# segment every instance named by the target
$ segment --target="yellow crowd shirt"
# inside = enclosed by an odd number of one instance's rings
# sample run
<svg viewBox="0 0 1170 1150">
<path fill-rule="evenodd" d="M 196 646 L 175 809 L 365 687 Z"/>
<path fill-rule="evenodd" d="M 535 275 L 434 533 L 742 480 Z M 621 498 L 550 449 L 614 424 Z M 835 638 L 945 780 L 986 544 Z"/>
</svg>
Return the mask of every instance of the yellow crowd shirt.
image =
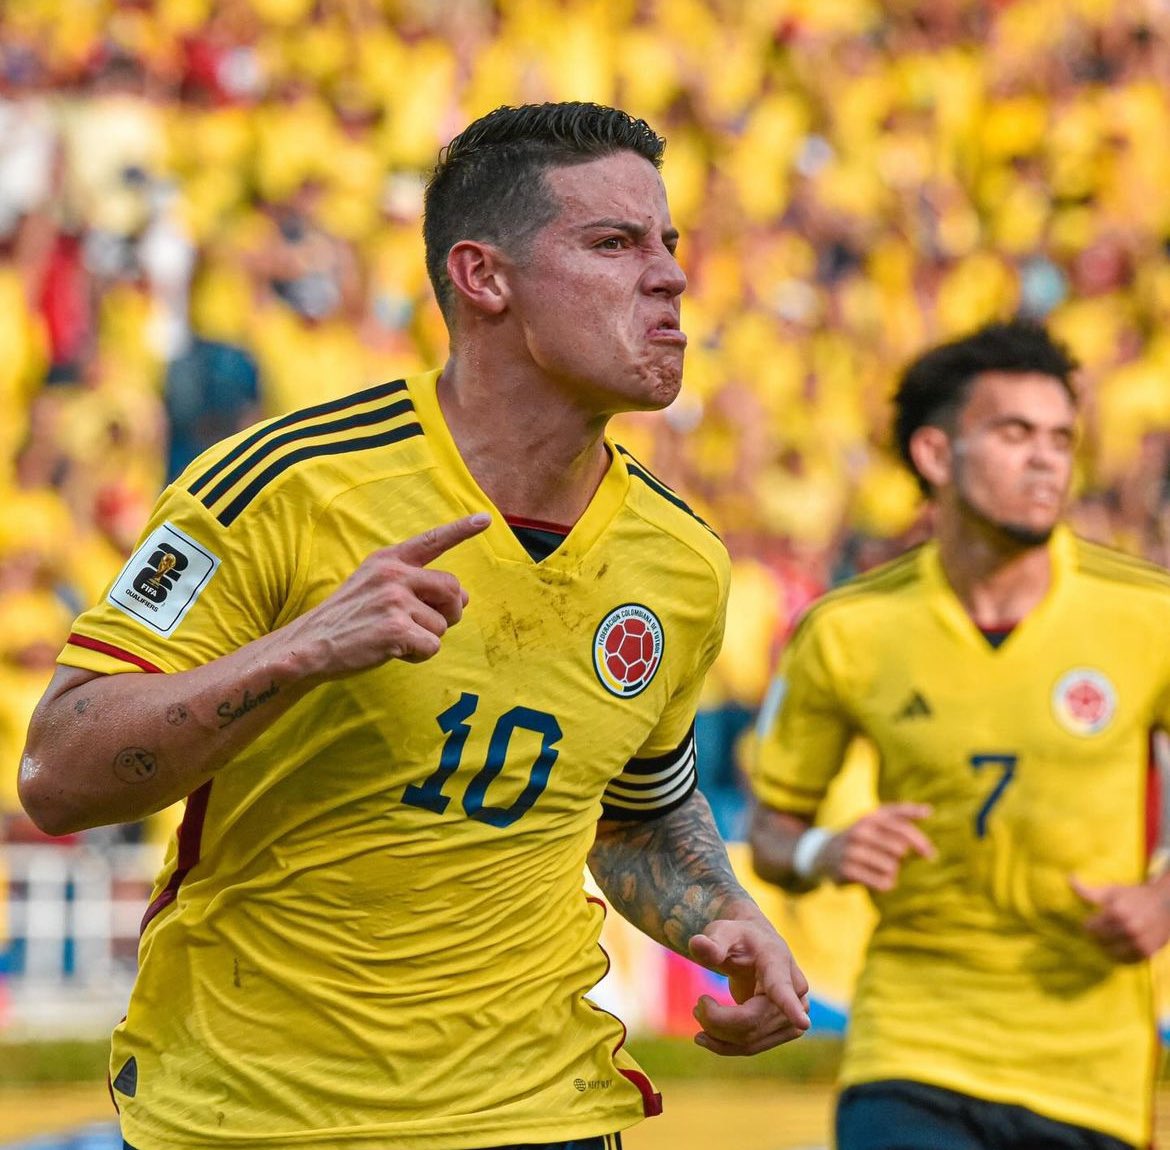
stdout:
<svg viewBox="0 0 1170 1150">
<path fill-rule="evenodd" d="M 436 561 L 467 588 L 471 603 L 434 658 L 418 666 L 398 661 L 315 689 L 190 798 L 145 919 L 136 987 L 112 1045 L 111 1080 L 126 1139 L 136 1147 L 354 1147 L 444 1150 L 579 1138 L 617 1131 L 660 1109 L 656 1090 L 623 1049 L 624 1026 L 586 997 L 608 966 L 598 942 L 605 907 L 582 891 L 583 870 L 598 818 L 651 818 L 681 803 L 695 786 L 693 720 L 702 679 L 721 643 L 730 563 L 722 543 L 674 494 L 613 443 L 610 467 L 588 508 L 553 554 L 535 563 L 498 512 L 489 528 Z M 60 661 L 101 672 L 177 671 L 203 664 L 285 624 L 327 598 L 369 553 L 476 510 L 490 509 L 445 428 L 431 372 L 271 420 L 210 450 L 164 493 L 140 545 L 100 606 L 80 617 Z M 262 705 L 262 688 L 235 705 Z"/>
<path fill-rule="evenodd" d="M 928 544 L 826 595 L 806 613 L 782 659 L 754 773 L 755 792 L 768 807 L 812 817 L 853 736 L 866 735 L 877 748 L 879 799 L 928 803 L 934 812 L 920 824 L 939 852 L 933 860 L 907 855 L 894 891 L 874 895 L 879 917 L 852 1008 L 842 1079 L 845 1084 L 906 1078 L 1033 1110 L 1052 1119 L 1095 1129 L 1139 1146 L 1150 1144 L 1157 1038 L 1149 965 L 1116 965 L 1082 927 L 1091 910 L 1069 886 L 1074 875 L 1089 885 L 1142 883 L 1146 877 L 1150 731 L 1170 722 L 1170 575 L 1148 564 L 1077 539 L 1062 527 L 1050 542 L 1054 578 L 1045 599 L 995 648 L 973 623 L 945 580 L 935 543 Z"/>
</svg>

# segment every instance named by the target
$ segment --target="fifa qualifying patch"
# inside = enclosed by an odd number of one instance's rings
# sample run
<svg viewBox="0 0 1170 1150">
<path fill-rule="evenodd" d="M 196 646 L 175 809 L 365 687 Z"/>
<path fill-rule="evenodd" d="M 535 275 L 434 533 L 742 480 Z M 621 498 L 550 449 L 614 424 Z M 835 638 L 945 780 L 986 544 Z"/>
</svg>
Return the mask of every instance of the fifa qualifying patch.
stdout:
<svg viewBox="0 0 1170 1150">
<path fill-rule="evenodd" d="M 107 597 L 108 602 L 159 634 L 168 636 L 182 620 L 217 570 L 221 560 L 171 523 L 162 523 L 145 541 L 132 556 L 115 581 Z"/>
<path fill-rule="evenodd" d="M 628 698 L 638 695 L 648 686 L 660 665 L 664 646 L 663 630 L 660 622 L 653 612 L 640 604 L 625 604 L 610 611 L 598 626 L 593 642 L 593 660 L 596 673 L 603 686 L 617 697 Z"/>
<path fill-rule="evenodd" d="M 1052 695 L 1052 708 L 1058 723 L 1073 735 L 1088 736 L 1098 733 L 1107 727 L 1116 713 L 1117 699 L 1116 691 L 1109 679 L 1099 671 L 1089 668 L 1075 668 L 1062 676 L 1055 685 Z"/>
</svg>

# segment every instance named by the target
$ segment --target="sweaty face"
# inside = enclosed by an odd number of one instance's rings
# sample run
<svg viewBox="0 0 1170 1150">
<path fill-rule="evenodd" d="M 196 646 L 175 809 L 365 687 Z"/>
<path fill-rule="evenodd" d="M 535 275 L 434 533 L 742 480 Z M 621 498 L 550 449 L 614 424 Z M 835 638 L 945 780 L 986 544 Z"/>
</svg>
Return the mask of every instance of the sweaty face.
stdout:
<svg viewBox="0 0 1170 1150">
<path fill-rule="evenodd" d="M 553 169 L 544 178 L 561 208 L 556 218 L 536 235 L 527 253 L 513 266 L 511 308 L 522 326 L 526 350 L 536 367 L 590 411 L 599 414 L 664 407 L 674 400 L 680 386 L 686 338 L 680 328 L 680 298 L 687 280 L 674 255 L 678 235 L 672 225 L 661 178 L 652 164 L 634 153 L 622 152 L 586 163 Z"/>
<path fill-rule="evenodd" d="M 951 482 L 956 504 L 966 516 L 975 518 L 1018 544 L 1033 545 L 1045 542 L 1064 513 L 1072 474 L 1076 415 L 1074 405 L 1060 381 L 1047 375 L 988 372 L 976 378 L 969 397 L 958 418 L 951 446 Z"/>
</svg>

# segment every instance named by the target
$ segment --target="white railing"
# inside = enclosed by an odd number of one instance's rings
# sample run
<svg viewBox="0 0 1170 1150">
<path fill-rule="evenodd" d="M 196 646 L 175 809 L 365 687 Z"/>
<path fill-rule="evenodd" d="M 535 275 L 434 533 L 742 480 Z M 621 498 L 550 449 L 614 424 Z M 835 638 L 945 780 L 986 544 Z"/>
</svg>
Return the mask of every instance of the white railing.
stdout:
<svg viewBox="0 0 1170 1150">
<path fill-rule="evenodd" d="M 139 925 L 160 859 L 159 847 L 140 845 L 5 845 L 0 847 L 0 952 L 6 956 L 6 989 L 0 1004 L 0 1037 L 81 1036 L 104 1033 L 122 1015 L 134 975 Z"/>
</svg>

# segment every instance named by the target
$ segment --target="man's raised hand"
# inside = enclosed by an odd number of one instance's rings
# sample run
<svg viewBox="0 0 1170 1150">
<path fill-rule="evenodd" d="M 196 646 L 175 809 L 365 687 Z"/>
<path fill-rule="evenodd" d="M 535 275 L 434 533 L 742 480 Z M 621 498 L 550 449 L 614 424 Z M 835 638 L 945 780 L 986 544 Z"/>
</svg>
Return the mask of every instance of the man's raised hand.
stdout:
<svg viewBox="0 0 1170 1150">
<path fill-rule="evenodd" d="M 447 628 L 459 622 L 470 597 L 453 574 L 426 567 L 463 542 L 485 530 L 492 518 L 486 513 L 478 513 L 436 527 L 367 556 L 349 578 L 323 602 L 283 630 L 297 657 L 305 661 L 307 676 L 325 681 L 347 676 L 395 659 L 418 663 L 437 655 Z"/>
</svg>

